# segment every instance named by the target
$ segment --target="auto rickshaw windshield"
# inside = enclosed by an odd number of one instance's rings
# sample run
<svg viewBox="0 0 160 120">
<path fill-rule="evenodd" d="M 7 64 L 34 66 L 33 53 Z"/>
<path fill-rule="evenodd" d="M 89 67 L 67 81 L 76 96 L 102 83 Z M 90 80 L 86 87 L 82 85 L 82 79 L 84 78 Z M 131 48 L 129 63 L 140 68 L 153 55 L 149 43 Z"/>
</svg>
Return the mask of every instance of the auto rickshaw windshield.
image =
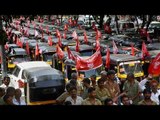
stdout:
<svg viewBox="0 0 160 120">
<path fill-rule="evenodd" d="M 90 76 L 94 75 L 99 76 L 101 71 L 101 67 L 98 67 L 98 68 L 85 71 L 81 71 L 79 72 L 80 76 L 82 73 L 84 76 L 89 78 Z"/>
<path fill-rule="evenodd" d="M 130 72 L 134 73 L 138 73 L 143 71 L 142 68 L 141 63 L 131 63 L 129 64 L 124 64 L 120 65 L 120 69 L 119 69 L 121 74 L 127 73 L 126 74 Z"/>
</svg>

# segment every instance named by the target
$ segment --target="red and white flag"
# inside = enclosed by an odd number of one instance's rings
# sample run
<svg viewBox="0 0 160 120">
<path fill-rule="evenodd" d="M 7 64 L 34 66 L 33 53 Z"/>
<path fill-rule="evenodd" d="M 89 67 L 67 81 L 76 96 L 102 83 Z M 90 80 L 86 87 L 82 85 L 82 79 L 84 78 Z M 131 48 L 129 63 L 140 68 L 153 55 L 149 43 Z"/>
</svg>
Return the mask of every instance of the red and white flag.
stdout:
<svg viewBox="0 0 160 120">
<path fill-rule="evenodd" d="M 102 35 L 100 31 L 98 29 L 96 32 L 96 39 L 102 38 Z"/>
<path fill-rule="evenodd" d="M 79 52 L 80 50 L 79 41 L 80 40 L 76 39 L 76 52 Z"/>
<path fill-rule="evenodd" d="M 68 25 L 66 23 L 64 26 L 64 30 L 67 31 L 68 31 Z"/>
<path fill-rule="evenodd" d="M 133 44 L 131 44 L 131 55 L 134 56 L 135 56 L 135 54 Z"/>
<path fill-rule="evenodd" d="M 38 43 L 36 43 L 35 54 L 35 56 L 38 56 L 39 54 L 39 47 Z"/>
<path fill-rule="evenodd" d="M 58 44 L 61 48 L 62 46 L 61 37 L 58 37 Z"/>
<path fill-rule="evenodd" d="M 66 33 L 66 31 L 64 31 L 63 36 L 64 40 L 65 39 L 67 38 Z"/>
<path fill-rule="evenodd" d="M 37 30 L 34 30 L 34 36 L 37 37 L 39 35 Z"/>
<path fill-rule="evenodd" d="M 58 38 L 62 36 L 61 35 L 58 29 L 56 31 L 56 35 Z"/>
<path fill-rule="evenodd" d="M 113 53 L 116 54 L 118 53 L 118 49 L 116 45 L 114 40 L 112 41 L 113 47 Z"/>
<path fill-rule="evenodd" d="M 78 38 L 76 31 L 75 30 L 72 34 L 73 39 L 77 40 Z"/>
<path fill-rule="evenodd" d="M 48 45 L 51 46 L 52 46 L 53 42 L 52 44 L 52 37 L 51 36 L 52 35 L 48 36 Z"/>
<path fill-rule="evenodd" d="M 64 57 L 64 53 L 61 48 L 60 48 L 58 44 L 57 44 L 56 48 L 56 52 L 57 54 L 59 59 L 63 59 Z"/>
<path fill-rule="evenodd" d="M 88 40 L 87 35 L 85 30 L 84 33 L 84 41 L 87 45 L 88 44 Z"/>
<path fill-rule="evenodd" d="M 111 49 L 107 48 L 106 57 L 106 62 L 105 67 L 108 69 L 110 69 L 110 50 Z"/>
<path fill-rule="evenodd" d="M 79 70 L 85 70 L 96 69 L 98 67 L 102 66 L 102 58 L 101 53 L 99 48 L 93 55 L 86 59 L 83 58 L 78 55 L 76 57 L 76 69 Z"/>
<path fill-rule="evenodd" d="M 74 62 L 76 58 L 75 57 L 71 51 L 70 50 L 68 46 L 67 47 L 68 58 L 74 60 Z"/>
</svg>

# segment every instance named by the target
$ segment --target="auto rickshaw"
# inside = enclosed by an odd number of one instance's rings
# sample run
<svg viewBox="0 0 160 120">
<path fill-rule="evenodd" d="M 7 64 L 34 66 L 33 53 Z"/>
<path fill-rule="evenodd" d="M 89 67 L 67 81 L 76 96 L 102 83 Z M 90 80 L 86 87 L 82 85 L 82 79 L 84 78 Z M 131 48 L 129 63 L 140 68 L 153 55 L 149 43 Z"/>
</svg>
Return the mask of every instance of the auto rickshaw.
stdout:
<svg viewBox="0 0 160 120">
<path fill-rule="evenodd" d="M 65 73 L 65 68 L 64 70 L 65 66 L 64 62 L 67 58 L 68 60 L 68 53 L 64 51 L 64 58 L 62 60 L 60 59 L 59 58 L 57 54 L 58 53 L 53 54 L 52 59 L 52 67 L 61 71 L 64 73 Z M 79 56 L 79 53 L 74 51 L 72 51 L 72 52 L 75 57 L 78 53 Z"/>
<path fill-rule="evenodd" d="M 65 82 L 64 77 L 61 71 L 57 70 L 53 68 L 45 67 L 40 67 L 36 68 L 32 68 L 24 70 L 22 74 L 22 78 L 25 80 L 24 89 L 25 98 L 27 105 L 43 105 L 52 104 L 56 104 L 56 98 L 62 94 L 64 92 L 65 88 Z"/>
<path fill-rule="evenodd" d="M 83 44 L 84 45 L 79 45 L 79 50 L 80 56 L 89 56 L 93 55 L 96 50 L 95 51 L 94 47 L 89 45 Z M 69 49 L 72 51 L 76 51 L 76 46 L 69 46 Z"/>
<path fill-rule="evenodd" d="M 118 78 L 123 80 L 127 78 L 127 73 L 131 72 L 135 74 L 134 75 L 137 79 L 139 79 L 137 78 L 142 79 L 143 75 L 144 77 L 144 72 L 142 68 L 142 63 L 141 58 L 134 56 L 126 54 L 110 54 L 110 69 L 112 69 L 116 71 L 117 73 Z M 106 56 L 103 56 L 102 58 L 104 66 L 105 66 L 106 60 Z"/>
<path fill-rule="evenodd" d="M 31 60 L 35 60 L 35 50 L 37 42 L 38 41 L 33 40 L 29 40 L 28 42 L 29 44 L 29 48 L 30 52 Z M 40 42 L 38 42 L 38 46 L 40 47 L 41 46 L 48 46 L 48 43 Z M 40 59 L 40 55 L 38 59 L 39 61 Z"/>
<path fill-rule="evenodd" d="M 27 54 L 25 50 L 26 49 L 20 48 L 13 48 L 10 53 L 9 53 L 7 57 L 8 65 L 8 69 L 11 70 L 14 68 L 17 63 L 26 62 L 26 61 L 30 61 L 30 58 Z"/>
<path fill-rule="evenodd" d="M 56 51 L 56 46 L 41 46 L 39 47 L 40 51 L 42 51 L 40 56 L 41 58 L 40 57 L 41 60 L 46 62 L 50 65 L 52 65 L 52 57 L 54 53 L 55 55 Z"/>
<path fill-rule="evenodd" d="M 94 69 L 84 70 L 79 70 L 77 71 L 76 66 L 76 65 L 75 61 L 74 61 L 70 59 L 66 59 L 64 62 L 65 66 L 65 75 L 66 79 L 69 79 L 67 80 L 71 79 L 71 74 L 74 72 L 76 72 L 78 73 L 78 80 L 82 81 L 84 77 L 86 77 L 90 78 L 90 76 L 94 75 L 98 76 L 97 77 L 98 80 L 100 78 L 100 74 L 103 69 L 103 68 L 104 67 L 100 66 Z M 87 58 L 89 57 L 84 57 Z"/>
</svg>

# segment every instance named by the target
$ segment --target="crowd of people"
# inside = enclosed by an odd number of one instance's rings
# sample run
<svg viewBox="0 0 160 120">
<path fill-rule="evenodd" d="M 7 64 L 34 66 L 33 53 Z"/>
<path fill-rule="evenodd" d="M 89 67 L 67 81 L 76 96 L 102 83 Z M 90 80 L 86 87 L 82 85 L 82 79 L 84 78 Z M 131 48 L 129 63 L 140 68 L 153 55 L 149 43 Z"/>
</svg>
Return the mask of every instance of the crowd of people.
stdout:
<svg viewBox="0 0 160 120">
<path fill-rule="evenodd" d="M 6 78 L 5 76 L 2 82 L 2 85 L 0 85 L 0 105 L 26 105 L 26 103 L 24 99 L 22 98 L 22 94 L 21 89 L 18 88 L 16 89 L 13 87 L 12 86 L 10 83 L 10 77 L 6 76 Z"/>
<path fill-rule="evenodd" d="M 85 78 L 81 81 L 77 80 L 77 73 L 73 73 L 71 74 L 71 78 L 68 82 L 65 87 L 65 92 L 63 93 L 56 99 L 57 105 L 159 105 L 160 99 L 160 91 L 158 88 L 158 81 L 153 79 L 150 73 L 147 77 L 140 81 L 137 81 L 133 73 L 129 73 L 127 74 L 127 78 L 123 84 L 122 83 L 117 77 L 116 79 L 116 74 L 114 70 L 109 70 L 108 72 L 104 71 L 101 72 L 101 76 L 97 81 L 96 78 L 98 76 L 94 75 L 90 76 L 90 78 Z M 7 76 L 3 78 L 2 85 L 0 85 L 0 105 L 26 105 L 26 103 L 22 96 L 22 94 L 21 89 L 15 89 L 10 83 L 10 77 Z"/>
<path fill-rule="evenodd" d="M 57 104 L 62 105 L 159 105 L 160 95 L 160 91 L 158 88 L 158 81 L 153 79 L 151 75 L 150 74 L 145 78 L 141 81 L 137 81 L 133 73 L 129 73 L 127 74 L 127 78 L 124 82 L 123 84 L 116 78 L 116 74 L 114 70 L 109 70 L 108 72 L 104 71 L 101 72 L 101 76 L 97 81 L 95 75 L 93 75 L 89 78 L 84 78 L 81 82 L 77 80 L 77 75 L 76 73 L 72 73 L 72 77 L 66 85 L 66 91 L 55 100 L 57 100 Z"/>
</svg>

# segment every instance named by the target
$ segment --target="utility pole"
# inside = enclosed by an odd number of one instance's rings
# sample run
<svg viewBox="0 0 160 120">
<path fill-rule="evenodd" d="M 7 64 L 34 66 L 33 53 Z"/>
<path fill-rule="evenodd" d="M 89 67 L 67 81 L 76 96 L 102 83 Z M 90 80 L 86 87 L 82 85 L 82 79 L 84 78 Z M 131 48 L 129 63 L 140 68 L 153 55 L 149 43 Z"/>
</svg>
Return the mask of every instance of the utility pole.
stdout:
<svg viewBox="0 0 160 120">
<path fill-rule="evenodd" d="M 7 70 L 6 61 L 5 52 L 4 45 L 0 45 L 0 50 L 1 54 L 0 52 L 1 56 L 1 66 L 2 74 L 2 78 L 5 78 L 3 77 L 7 75 Z"/>
<path fill-rule="evenodd" d="M 4 76 L 8 75 L 7 74 L 7 70 L 6 61 L 5 52 L 4 45 L 6 44 L 7 36 L 5 31 L 3 29 L 2 20 L 0 17 L 0 45 L 1 59 L 2 62 L 1 63 L 2 77 L 3 80 Z"/>
</svg>

